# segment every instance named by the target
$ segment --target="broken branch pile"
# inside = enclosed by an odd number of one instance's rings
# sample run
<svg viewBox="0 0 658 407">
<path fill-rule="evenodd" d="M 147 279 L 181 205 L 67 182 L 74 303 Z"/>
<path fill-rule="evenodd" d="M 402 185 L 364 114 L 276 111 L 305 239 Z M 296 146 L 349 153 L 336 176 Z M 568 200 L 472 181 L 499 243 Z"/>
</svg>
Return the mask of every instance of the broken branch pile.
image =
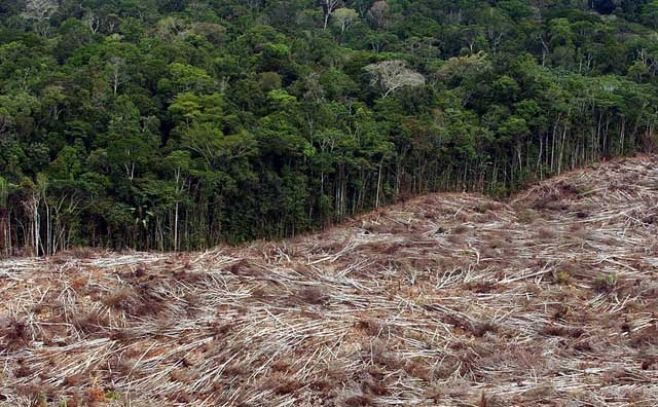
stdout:
<svg viewBox="0 0 658 407">
<path fill-rule="evenodd" d="M 570 173 L 541 183 L 505 203 L 470 194 L 433 194 L 368 214 L 331 230 L 278 243 L 258 242 L 245 246 L 191 254 L 63 254 L 47 259 L 11 259 L 0 262 L 0 406 L 47 405 L 343 406 L 534 405 L 538 403 L 625 406 L 658 405 L 658 169 L 655 156 L 642 156 Z"/>
</svg>

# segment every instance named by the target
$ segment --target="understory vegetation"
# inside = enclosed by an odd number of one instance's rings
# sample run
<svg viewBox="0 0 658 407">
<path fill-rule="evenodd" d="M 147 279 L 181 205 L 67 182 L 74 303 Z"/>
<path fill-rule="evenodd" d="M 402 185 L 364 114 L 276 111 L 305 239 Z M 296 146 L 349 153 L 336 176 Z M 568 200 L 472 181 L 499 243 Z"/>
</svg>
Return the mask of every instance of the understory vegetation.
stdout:
<svg viewBox="0 0 658 407">
<path fill-rule="evenodd" d="M 0 254 L 50 254 L 76 246 L 147 250 L 192 250 L 227 242 L 287 236 L 332 224 L 353 214 L 432 190 L 466 190 L 504 195 L 531 181 L 603 159 L 654 148 L 658 107 L 658 1 L 654 0 L 378 0 L 109 0 L 0 0 Z"/>
</svg>

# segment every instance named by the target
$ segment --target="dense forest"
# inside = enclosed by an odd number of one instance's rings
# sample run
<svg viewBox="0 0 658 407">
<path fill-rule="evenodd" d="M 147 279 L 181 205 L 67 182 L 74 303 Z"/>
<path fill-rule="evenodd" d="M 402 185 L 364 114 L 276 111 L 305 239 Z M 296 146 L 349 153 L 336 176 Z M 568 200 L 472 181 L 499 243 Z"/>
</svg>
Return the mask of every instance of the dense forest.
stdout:
<svg viewBox="0 0 658 407">
<path fill-rule="evenodd" d="M 187 250 L 255 238 L 283 237 L 331 224 L 358 212 L 428 191 L 471 190 L 503 196 L 526 183 L 594 161 L 654 148 L 658 105 L 658 0 L 4 0 L 0 0 L 0 251 L 2 255 L 23 254 L 42 255 L 81 246 L 145 250 Z"/>
</svg>

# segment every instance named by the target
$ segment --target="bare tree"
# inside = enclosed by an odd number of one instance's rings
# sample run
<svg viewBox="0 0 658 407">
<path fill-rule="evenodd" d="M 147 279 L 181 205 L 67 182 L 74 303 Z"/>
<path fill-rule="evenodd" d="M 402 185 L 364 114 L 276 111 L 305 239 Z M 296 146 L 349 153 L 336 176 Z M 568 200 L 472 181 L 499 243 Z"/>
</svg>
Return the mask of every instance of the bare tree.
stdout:
<svg viewBox="0 0 658 407">
<path fill-rule="evenodd" d="M 11 230 L 9 210 L 7 203 L 8 203 L 9 191 L 9 184 L 5 179 L 0 176 L 0 257 L 10 256 L 11 252 Z"/>
<path fill-rule="evenodd" d="M 95 15 L 91 10 L 90 12 L 89 12 L 85 15 L 84 20 L 88 27 L 90 31 L 94 34 L 96 34 L 99 30 L 101 22 L 99 17 Z"/>
<path fill-rule="evenodd" d="M 117 94 L 119 86 L 124 82 L 125 72 L 124 74 L 124 69 L 126 65 L 125 59 L 120 57 L 114 56 L 111 57 L 108 65 L 109 75 L 109 79 L 113 92 L 113 96 Z"/>
<path fill-rule="evenodd" d="M 364 69 L 372 75 L 371 84 L 375 86 L 380 86 L 384 91 L 384 97 L 386 97 L 391 93 L 404 87 L 416 87 L 423 86 L 426 81 L 424 76 L 417 72 L 407 67 L 406 62 L 402 60 L 388 60 L 366 66 Z"/>
<path fill-rule="evenodd" d="M 119 16 L 115 14 L 110 14 L 106 16 L 105 15 L 104 22 L 103 20 L 107 33 L 115 33 L 121 21 Z"/>
<path fill-rule="evenodd" d="M 323 9 L 324 13 L 324 29 L 326 29 L 328 25 L 329 20 L 331 16 L 338 6 L 339 4 L 339 0 L 320 0 L 320 3 Z"/>
<path fill-rule="evenodd" d="M 30 221 L 28 232 L 25 236 L 25 247 L 28 247 L 32 249 L 32 255 L 38 256 L 44 251 L 40 251 L 41 241 L 40 237 L 41 233 L 40 227 L 41 223 L 40 210 L 43 185 L 34 184 L 30 179 L 24 186 L 26 190 L 25 199 L 22 203 Z"/>
<path fill-rule="evenodd" d="M 46 36 L 49 26 L 48 19 L 54 14 L 58 7 L 56 1 L 52 0 L 27 0 L 26 3 L 25 10 L 22 15 L 26 18 L 31 20 L 35 20 L 35 29 L 39 35 Z"/>
</svg>

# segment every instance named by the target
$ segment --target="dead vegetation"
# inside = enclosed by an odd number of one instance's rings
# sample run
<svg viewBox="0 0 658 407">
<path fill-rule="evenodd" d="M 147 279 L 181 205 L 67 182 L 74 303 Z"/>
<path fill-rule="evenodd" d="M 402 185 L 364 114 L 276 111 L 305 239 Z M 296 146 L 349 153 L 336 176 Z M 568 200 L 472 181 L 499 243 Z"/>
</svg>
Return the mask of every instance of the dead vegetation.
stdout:
<svg viewBox="0 0 658 407">
<path fill-rule="evenodd" d="M 436 194 L 382 209 L 325 232 L 280 243 L 258 242 L 242 247 L 191 254 L 101 254 L 81 250 L 47 259 L 9 259 L 0 263 L 0 406 L 119 406 L 430 406 L 567 405 L 658 406 L 658 167 L 655 156 L 644 156 L 571 173 L 539 184 L 504 204 L 469 194 Z"/>
</svg>

